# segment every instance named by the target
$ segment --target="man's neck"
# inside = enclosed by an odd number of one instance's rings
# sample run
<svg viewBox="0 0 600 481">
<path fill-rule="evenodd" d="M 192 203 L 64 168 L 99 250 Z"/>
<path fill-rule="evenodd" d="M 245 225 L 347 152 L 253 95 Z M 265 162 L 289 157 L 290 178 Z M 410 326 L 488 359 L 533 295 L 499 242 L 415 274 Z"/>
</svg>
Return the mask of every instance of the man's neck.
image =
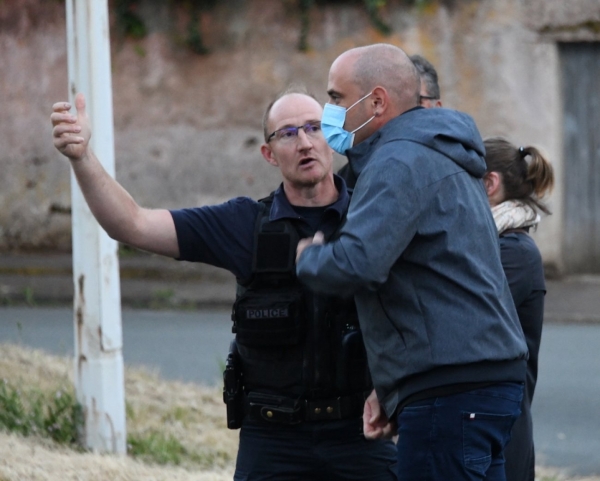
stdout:
<svg viewBox="0 0 600 481">
<path fill-rule="evenodd" d="M 339 193 L 334 182 L 333 176 L 328 176 L 316 185 L 310 186 L 302 186 L 294 185 L 284 180 L 284 191 L 287 198 L 291 205 L 305 207 L 317 207 L 329 205 L 335 202 L 339 198 Z"/>
</svg>

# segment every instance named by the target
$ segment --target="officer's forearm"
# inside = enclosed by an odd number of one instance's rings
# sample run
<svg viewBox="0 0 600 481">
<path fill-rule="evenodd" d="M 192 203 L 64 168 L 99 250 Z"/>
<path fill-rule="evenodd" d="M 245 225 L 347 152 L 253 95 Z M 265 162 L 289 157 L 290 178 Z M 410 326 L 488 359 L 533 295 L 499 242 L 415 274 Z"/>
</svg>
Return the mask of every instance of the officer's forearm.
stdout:
<svg viewBox="0 0 600 481">
<path fill-rule="evenodd" d="M 74 173 L 88 206 L 99 223 L 113 239 L 126 243 L 132 243 L 138 220 L 141 215 L 141 209 L 128 192 L 113 178 L 108 174 L 93 152 L 88 148 L 85 155 L 79 160 L 71 162 Z"/>
</svg>

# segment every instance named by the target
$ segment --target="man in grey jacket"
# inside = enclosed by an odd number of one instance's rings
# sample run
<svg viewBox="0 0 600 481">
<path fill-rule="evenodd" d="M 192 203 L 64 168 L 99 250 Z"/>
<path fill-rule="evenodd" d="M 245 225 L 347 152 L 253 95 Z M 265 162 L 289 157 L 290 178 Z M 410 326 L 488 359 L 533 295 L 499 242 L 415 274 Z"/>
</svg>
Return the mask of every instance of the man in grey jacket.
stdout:
<svg viewBox="0 0 600 481">
<path fill-rule="evenodd" d="M 337 241 L 323 245 L 320 236 L 302 241 L 298 248 L 297 275 L 312 288 L 331 293 L 354 293 L 375 388 L 364 413 L 365 436 L 377 437 L 391 432 L 389 419 L 398 424 L 398 478 L 405 480 L 504 480 L 503 452 L 521 403 L 527 348 L 501 265 L 496 231 L 481 178 L 485 172 L 483 143 L 473 120 L 466 114 L 442 108 L 426 109 L 419 107 L 419 75 L 407 55 L 395 46 L 380 44 L 349 50 L 336 59 L 330 70 L 328 86 L 329 103 L 324 107 L 322 130 L 331 148 L 347 156 L 358 177 L 345 224 Z"/>
<path fill-rule="evenodd" d="M 413 55 L 409 57 L 416 68 L 420 76 L 419 105 L 425 108 L 435 108 L 442 107 L 442 102 L 440 96 L 440 88 L 438 82 L 438 77 L 437 72 L 431 63 L 423 57 L 419 55 Z M 338 175 L 345 179 L 347 187 L 354 188 L 357 178 L 356 174 L 351 168 L 350 162 L 338 170 Z"/>
</svg>

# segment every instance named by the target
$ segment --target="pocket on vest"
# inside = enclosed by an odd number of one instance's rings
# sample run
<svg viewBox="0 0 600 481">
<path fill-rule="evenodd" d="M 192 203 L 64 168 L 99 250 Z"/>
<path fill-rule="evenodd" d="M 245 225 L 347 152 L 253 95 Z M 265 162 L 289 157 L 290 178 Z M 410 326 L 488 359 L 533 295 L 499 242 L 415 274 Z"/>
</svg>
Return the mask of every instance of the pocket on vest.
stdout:
<svg viewBox="0 0 600 481">
<path fill-rule="evenodd" d="M 271 291 L 265 290 L 256 291 L 248 290 L 234 303 L 233 317 L 237 342 L 250 347 L 263 347 L 290 346 L 300 344 L 304 339 L 306 328 L 305 318 L 302 307 L 302 296 L 300 292 L 275 290 Z"/>
</svg>

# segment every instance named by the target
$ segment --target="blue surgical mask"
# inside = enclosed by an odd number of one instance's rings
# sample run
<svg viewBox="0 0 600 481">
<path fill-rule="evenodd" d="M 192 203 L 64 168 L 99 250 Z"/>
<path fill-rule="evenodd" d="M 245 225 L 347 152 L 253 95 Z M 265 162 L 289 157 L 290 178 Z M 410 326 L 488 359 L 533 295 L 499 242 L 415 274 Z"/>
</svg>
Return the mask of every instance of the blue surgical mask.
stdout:
<svg viewBox="0 0 600 481">
<path fill-rule="evenodd" d="M 350 132 L 343 128 L 345 121 L 347 112 L 359 103 L 370 96 L 373 92 L 370 92 L 346 109 L 346 108 L 327 103 L 324 107 L 321 122 L 321 128 L 324 136 L 328 144 L 333 150 L 342 155 L 353 146 L 355 133 L 370 122 L 376 116 L 374 115 L 359 127 Z"/>
</svg>

